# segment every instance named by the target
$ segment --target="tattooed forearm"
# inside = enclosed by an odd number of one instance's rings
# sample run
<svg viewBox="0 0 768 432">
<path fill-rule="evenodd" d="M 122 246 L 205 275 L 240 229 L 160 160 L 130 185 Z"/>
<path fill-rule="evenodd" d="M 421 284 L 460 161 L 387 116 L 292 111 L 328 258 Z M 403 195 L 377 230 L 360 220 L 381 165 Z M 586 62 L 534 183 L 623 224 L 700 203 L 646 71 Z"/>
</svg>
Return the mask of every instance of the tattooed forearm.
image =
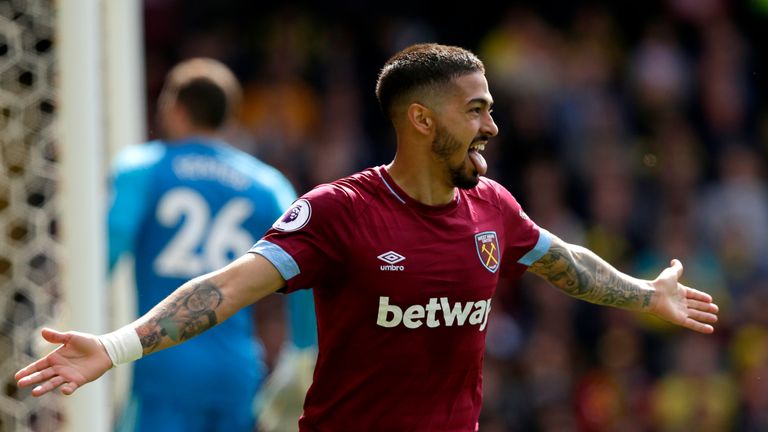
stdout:
<svg viewBox="0 0 768 432">
<path fill-rule="evenodd" d="M 218 324 L 216 309 L 221 305 L 223 298 L 220 289 L 209 280 L 194 280 L 184 285 L 148 313 L 146 321 L 139 326 L 137 330 L 145 355 L 157 350 L 163 345 L 172 345 L 190 338 Z"/>
<path fill-rule="evenodd" d="M 643 281 L 631 277 L 619 271 L 587 249 L 578 246 L 568 245 L 560 241 L 555 241 L 549 251 L 529 268 L 530 271 L 544 278 L 567 294 L 593 303 L 635 310 L 647 310 L 650 306 L 653 290 Z"/>
</svg>

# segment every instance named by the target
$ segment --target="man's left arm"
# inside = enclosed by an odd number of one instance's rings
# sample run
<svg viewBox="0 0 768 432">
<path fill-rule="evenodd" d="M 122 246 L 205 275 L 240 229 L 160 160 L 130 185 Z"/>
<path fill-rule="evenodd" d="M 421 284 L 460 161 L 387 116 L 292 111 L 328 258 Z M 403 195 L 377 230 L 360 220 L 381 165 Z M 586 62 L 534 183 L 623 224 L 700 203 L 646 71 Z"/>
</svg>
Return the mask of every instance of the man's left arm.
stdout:
<svg viewBox="0 0 768 432">
<path fill-rule="evenodd" d="M 682 285 L 679 280 L 683 272 L 682 264 L 676 259 L 653 280 L 641 280 L 621 272 L 588 249 L 577 245 L 570 244 L 547 232 L 540 234 L 551 236 L 551 246 L 544 255 L 528 267 L 528 271 L 541 277 L 570 296 L 597 304 L 653 314 L 667 321 L 701 333 L 713 333 L 713 325 L 717 320 L 718 307 L 713 301 L 711 296 L 701 291 Z"/>
</svg>

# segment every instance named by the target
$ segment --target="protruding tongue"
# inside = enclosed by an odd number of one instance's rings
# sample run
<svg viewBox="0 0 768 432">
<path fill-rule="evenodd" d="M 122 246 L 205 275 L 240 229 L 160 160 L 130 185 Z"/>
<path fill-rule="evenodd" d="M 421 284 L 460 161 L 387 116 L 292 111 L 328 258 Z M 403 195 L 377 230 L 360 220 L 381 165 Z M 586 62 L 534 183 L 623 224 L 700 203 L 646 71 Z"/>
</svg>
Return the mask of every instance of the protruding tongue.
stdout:
<svg viewBox="0 0 768 432">
<path fill-rule="evenodd" d="M 487 163 L 483 156 L 477 151 L 473 150 L 468 153 L 470 159 L 474 165 L 476 170 L 479 175 L 485 175 L 487 168 Z"/>
</svg>

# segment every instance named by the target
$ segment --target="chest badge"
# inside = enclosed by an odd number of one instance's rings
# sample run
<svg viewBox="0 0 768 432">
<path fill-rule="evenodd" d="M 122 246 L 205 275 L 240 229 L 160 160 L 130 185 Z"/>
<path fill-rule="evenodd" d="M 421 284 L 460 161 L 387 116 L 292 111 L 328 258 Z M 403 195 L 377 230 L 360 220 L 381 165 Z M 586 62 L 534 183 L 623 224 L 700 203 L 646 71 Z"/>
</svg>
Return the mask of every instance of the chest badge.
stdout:
<svg viewBox="0 0 768 432">
<path fill-rule="evenodd" d="M 494 273 L 498 270 L 500 263 L 500 254 L 497 236 L 494 231 L 487 231 L 475 234 L 475 243 L 479 259 L 485 268 L 492 273 Z"/>
</svg>

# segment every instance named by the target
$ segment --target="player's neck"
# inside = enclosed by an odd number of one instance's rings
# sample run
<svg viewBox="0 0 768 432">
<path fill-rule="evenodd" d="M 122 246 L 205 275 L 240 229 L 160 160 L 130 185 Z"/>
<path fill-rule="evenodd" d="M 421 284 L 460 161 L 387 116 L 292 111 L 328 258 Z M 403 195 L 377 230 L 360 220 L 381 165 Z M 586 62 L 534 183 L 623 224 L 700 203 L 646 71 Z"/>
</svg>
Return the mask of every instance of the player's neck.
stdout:
<svg viewBox="0 0 768 432">
<path fill-rule="evenodd" d="M 455 197 L 455 188 L 450 181 L 446 181 L 444 170 L 430 163 L 420 163 L 411 159 L 396 156 L 393 161 L 386 168 L 388 172 L 397 185 L 410 197 L 424 204 L 434 206 L 449 204 Z"/>
<path fill-rule="evenodd" d="M 171 141 L 175 141 L 188 140 L 195 139 L 205 141 L 217 141 L 221 140 L 221 135 L 217 131 L 198 129 L 188 130 L 184 133 L 170 134 L 167 138 Z"/>
</svg>

